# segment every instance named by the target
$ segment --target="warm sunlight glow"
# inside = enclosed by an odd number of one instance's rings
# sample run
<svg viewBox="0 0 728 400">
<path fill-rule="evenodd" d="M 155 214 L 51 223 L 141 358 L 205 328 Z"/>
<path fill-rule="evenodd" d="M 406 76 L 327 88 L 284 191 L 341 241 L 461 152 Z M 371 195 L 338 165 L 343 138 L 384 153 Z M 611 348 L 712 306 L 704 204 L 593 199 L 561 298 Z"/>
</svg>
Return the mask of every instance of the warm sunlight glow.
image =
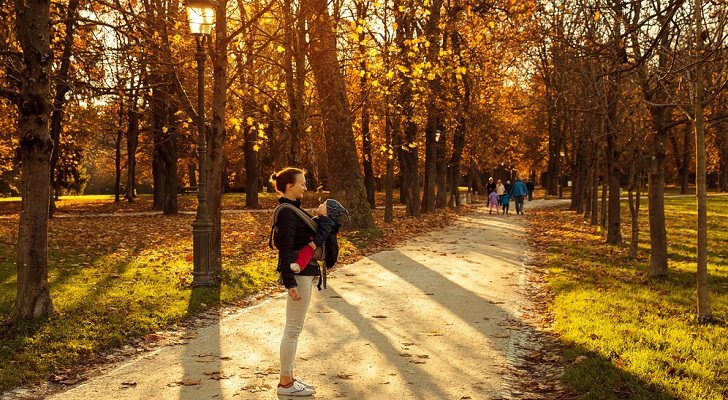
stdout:
<svg viewBox="0 0 728 400">
<path fill-rule="evenodd" d="M 202 1 L 189 1 L 187 8 L 188 19 L 191 33 L 196 34 L 210 35 L 213 26 L 215 21 L 215 10 L 214 3 Z"/>
</svg>

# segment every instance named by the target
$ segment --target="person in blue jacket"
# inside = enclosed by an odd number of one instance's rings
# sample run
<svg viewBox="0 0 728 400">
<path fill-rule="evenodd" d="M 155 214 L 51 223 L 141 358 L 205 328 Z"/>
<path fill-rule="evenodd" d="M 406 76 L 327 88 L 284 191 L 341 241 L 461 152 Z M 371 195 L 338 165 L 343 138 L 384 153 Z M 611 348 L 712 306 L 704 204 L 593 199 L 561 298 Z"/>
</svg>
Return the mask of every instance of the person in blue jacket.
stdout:
<svg viewBox="0 0 728 400">
<path fill-rule="evenodd" d="M 524 214 L 523 210 L 524 198 L 528 196 L 528 190 L 526 185 L 521 179 L 517 178 L 513 185 L 512 189 L 510 194 L 515 201 L 516 209 L 517 214 Z"/>
</svg>

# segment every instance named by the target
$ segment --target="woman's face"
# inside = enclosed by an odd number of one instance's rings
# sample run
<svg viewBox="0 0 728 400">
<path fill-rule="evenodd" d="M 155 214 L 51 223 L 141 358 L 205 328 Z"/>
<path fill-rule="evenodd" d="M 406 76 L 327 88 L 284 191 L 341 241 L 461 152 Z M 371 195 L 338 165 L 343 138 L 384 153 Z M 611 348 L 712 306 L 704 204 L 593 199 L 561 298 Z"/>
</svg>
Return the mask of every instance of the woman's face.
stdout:
<svg viewBox="0 0 728 400">
<path fill-rule="evenodd" d="M 287 185 L 286 197 L 290 197 L 299 200 L 303 199 L 303 194 L 306 190 L 306 182 L 305 178 L 303 174 L 297 174 L 296 178 L 294 183 Z"/>
</svg>

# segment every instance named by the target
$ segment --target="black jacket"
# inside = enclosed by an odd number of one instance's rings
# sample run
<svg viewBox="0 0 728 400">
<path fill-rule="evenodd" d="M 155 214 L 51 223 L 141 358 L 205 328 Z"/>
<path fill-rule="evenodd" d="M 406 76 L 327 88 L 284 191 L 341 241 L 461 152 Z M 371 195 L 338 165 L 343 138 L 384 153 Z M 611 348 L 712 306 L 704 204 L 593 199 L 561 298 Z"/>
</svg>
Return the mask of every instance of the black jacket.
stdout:
<svg viewBox="0 0 728 400">
<path fill-rule="evenodd" d="M 312 239 L 315 233 L 309 227 L 294 211 L 283 208 L 278 216 L 276 233 L 274 234 L 273 241 L 278 251 L 278 264 L 277 269 L 281 274 L 281 278 L 284 285 L 287 289 L 297 286 L 295 275 L 290 268 L 290 264 L 296 261 L 298 250 L 307 245 Z M 300 275 L 319 276 L 320 272 L 316 261 L 312 260 L 308 267 L 301 271 Z M 281 197 L 278 203 L 288 203 L 300 208 L 302 202 L 298 201 L 294 201 Z"/>
</svg>

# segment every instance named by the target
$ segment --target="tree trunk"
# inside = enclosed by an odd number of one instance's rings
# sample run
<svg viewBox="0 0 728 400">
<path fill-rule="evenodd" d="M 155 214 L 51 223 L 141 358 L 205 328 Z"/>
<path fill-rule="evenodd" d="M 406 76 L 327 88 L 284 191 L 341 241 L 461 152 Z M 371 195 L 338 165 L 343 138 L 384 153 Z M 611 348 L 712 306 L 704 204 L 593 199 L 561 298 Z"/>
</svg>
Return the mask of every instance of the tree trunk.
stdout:
<svg viewBox="0 0 728 400">
<path fill-rule="evenodd" d="M 651 278 L 659 278 L 667 276 L 667 244 L 664 209 L 664 181 L 665 177 L 664 166 L 665 153 L 663 145 L 665 136 L 664 131 L 657 133 L 653 143 L 653 155 L 649 177 L 648 201 L 650 236 L 650 243 L 651 247 L 649 271 L 648 273 Z"/>
<path fill-rule="evenodd" d="M 52 63 L 52 53 L 50 47 L 50 2 L 42 0 L 29 0 L 16 5 L 16 31 L 23 54 L 24 68 L 21 78 L 21 90 L 18 102 L 19 109 L 18 128 L 20 136 L 18 152 L 21 166 L 21 191 L 22 201 L 18 228 L 17 257 L 17 288 L 15 306 L 15 317 L 19 319 L 36 319 L 50 314 L 53 310 L 48 284 L 47 246 L 48 242 L 48 220 L 50 188 L 50 158 L 53 146 L 49 129 L 49 120 L 51 111 L 50 96 L 50 67 Z"/>
<path fill-rule="evenodd" d="M 719 191 L 724 192 L 728 192 L 728 130 L 723 128 L 724 127 L 719 127 L 716 134 L 718 138 L 717 142 L 719 147 Z"/>
<path fill-rule="evenodd" d="M 648 202 L 650 237 L 650 263 L 647 274 L 652 278 L 661 278 L 667 276 L 667 245 L 664 208 L 665 158 L 665 141 L 668 135 L 668 124 L 671 114 L 671 108 L 668 94 L 664 85 L 659 82 L 653 82 L 657 77 L 668 71 L 672 62 L 669 55 L 672 37 L 669 33 L 668 25 L 676 9 L 680 5 L 676 4 L 670 11 L 664 13 L 657 18 L 658 22 L 666 26 L 662 29 L 654 31 L 659 35 L 654 39 L 659 42 L 660 50 L 657 54 L 657 61 L 655 71 L 648 71 L 645 63 L 640 64 L 636 70 L 644 100 L 648 103 L 654 134 L 652 140 L 652 150 L 649 175 Z M 635 59 L 639 59 L 643 57 L 637 32 L 633 31 L 629 34 Z M 640 7 L 641 2 L 636 2 L 632 23 L 639 21 Z"/>
<path fill-rule="evenodd" d="M 584 209 L 583 216 L 585 220 L 589 218 L 592 212 L 592 193 L 594 173 L 593 175 L 592 170 L 595 166 L 594 165 L 593 155 L 588 168 L 588 170 L 584 172 L 586 173 L 584 184 L 584 196 L 583 205 Z"/>
<path fill-rule="evenodd" d="M 126 134 L 127 146 L 127 189 L 126 198 L 131 204 L 136 196 L 136 153 L 138 145 L 140 113 L 136 111 L 136 96 L 133 96 L 128 115 L 128 125 Z"/>
<path fill-rule="evenodd" d="M 703 52 L 702 27 L 702 0 L 694 0 L 694 20 L 696 25 L 695 34 L 696 49 L 694 115 L 696 158 L 696 168 L 697 212 L 698 216 L 697 225 L 697 304 L 698 320 L 702 322 L 712 321 L 713 317 L 709 297 L 708 275 L 707 266 L 708 262 L 707 258 L 708 242 L 707 210 L 706 175 L 706 162 L 704 116 L 704 107 L 705 95 L 703 87 L 703 81 L 704 77 L 702 60 L 704 56 Z"/>
<path fill-rule="evenodd" d="M 373 169 L 372 150 L 370 126 L 370 117 L 368 100 L 364 100 L 364 104 L 362 106 L 362 151 L 363 159 L 362 161 L 364 173 L 364 180 L 367 198 L 371 208 L 375 209 L 375 179 Z"/>
<path fill-rule="evenodd" d="M 123 108 L 123 101 L 120 105 L 119 116 L 119 125 L 116 129 L 115 148 L 115 177 L 114 190 L 115 198 L 114 202 L 116 203 L 120 202 L 121 194 L 121 146 L 124 135 L 124 132 L 122 128 L 123 124 L 124 106 Z"/>
<path fill-rule="evenodd" d="M 285 58 L 284 69 L 286 81 L 286 91 L 290 115 L 290 123 L 288 127 L 289 141 L 288 164 L 299 167 L 301 162 L 300 147 L 305 133 L 305 83 L 306 73 L 305 68 L 306 36 L 305 25 L 300 5 L 294 19 L 294 11 L 290 0 L 284 0 L 285 36 L 288 42 L 285 51 Z M 255 42 L 255 33 L 251 30 L 249 43 L 252 49 Z"/>
<path fill-rule="evenodd" d="M 607 138 L 607 156 L 608 182 L 609 194 L 607 218 L 608 219 L 607 234 L 607 243 L 616 244 L 622 243 L 621 227 L 620 186 L 618 152 L 616 149 L 616 137 L 609 135 Z"/>
<path fill-rule="evenodd" d="M 628 201 L 630 209 L 631 220 L 630 258 L 636 258 L 637 256 L 639 233 L 639 219 L 643 166 L 642 164 L 643 154 L 637 147 L 634 152 L 634 158 L 630 166 L 628 194 Z M 635 147 L 639 146 L 635 142 Z"/>
<path fill-rule="evenodd" d="M 346 93 L 344 78 L 341 71 L 336 48 L 336 34 L 329 14 L 326 0 L 304 0 L 303 5 L 308 9 L 304 12 L 309 23 L 309 59 L 314 74 L 322 112 L 329 171 L 329 176 L 332 196 L 339 198 L 349 209 L 351 217 L 352 228 L 367 229 L 374 226 L 371 210 L 368 202 L 356 151 L 352 125 L 352 117 Z"/>
<path fill-rule="evenodd" d="M 394 169 L 394 159 L 392 137 L 392 120 L 388 101 L 386 101 L 385 112 L 385 143 L 387 150 L 386 173 L 385 182 L 385 190 L 384 221 L 390 224 L 393 220 L 393 191 Z"/>
<path fill-rule="evenodd" d="M 421 211 L 426 213 L 434 210 L 436 203 L 436 187 L 438 152 L 438 136 L 444 133 L 442 110 L 439 100 L 441 89 L 441 79 L 437 77 L 429 82 L 429 94 L 427 98 L 427 123 L 425 131 L 425 155 L 424 184 Z M 430 4 L 430 15 L 425 24 L 424 33 L 430 45 L 428 49 L 426 60 L 437 66 L 440 49 L 440 31 L 439 24 L 441 12 L 442 0 L 433 0 Z"/>
<path fill-rule="evenodd" d="M 64 113 L 64 107 L 67 102 L 66 95 L 71 89 L 69 82 L 69 72 L 71 61 L 73 40 L 77 22 L 78 20 L 77 15 L 79 0 L 69 0 L 66 10 L 66 14 L 64 22 L 65 34 L 61 59 L 61 64 L 56 77 L 55 94 L 53 101 L 53 110 L 51 116 L 50 133 L 51 139 L 54 144 L 51 155 L 50 162 L 50 175 L 51 195 L 49 209 L 49 216 L 52 217 L 56 209 L 55 200 L 59 195 L 60 189 L 56 177 L 56 169 L 60 154 L 60 138 Z"/>
<path fill-rule="evenodd" d="M 245 127 L 243 151 L 244 153 L 246 182 L 245 186 L 246 190 L 246 208 L 254 209 L 259 208 L 258 199 L 258 188 L 259 182 L 258 180 L 259 172 L 257 152 L 254 148 L 257 141 L 254 128 L 247 126 Z"/>
<path fill-rule="evenodd" d="M 606 228 L 607 224 L 607 214 L 608 196 L 607 198 L 608 192 L 608 185 L 606 182 L 602 184 L 601 203 L 601 217 L 600 224 L 602 228 Z"/>
<path fill-rule="evenodd" d="M 463 77 L 462 112 L 457 116 L 453 139 L 453 147 L 449 169 L 450 199 L 449 204 L 454 207 L 460 206 L 459 186 L 460 182 L 462 153 L 465 145 L 465 136 L 467 129 L 467 123 L 471 107 L 470 75 L 467 71 Z M 458 32 L 452 32 L 452 40 L 453 50 L 455 54 L 460 54 L 460 36 Z"/>
<path fill-rule="evenodd" d="M 447 152 L 447 132 L 444 125 L 440 123 L 438 128 L 439 132 L 439 137 L 436 141 L 436 176 L 437 192 L 435 202 L 435 208 L 442 208 L 446 206 L 447 202 L 447 196 L 448 192 L 447 187 L 447 183 L 448 165 L 446 160 Z M 442 115 L 438 120 L 442 122 Z"/>
<path fill-rule="evenodd" d="M 153 161 L 154 187 L 154 200 L 153 209 L 162 211 L 166 215 L 176 214 L 178 210 L 177 201 L 177 159 L 176 136 L 176 127 L 170 125 L 170 116 L 173 112 L 170 104 L 171 98 L 169 94 L 170 85 L 161 83 L 152 90 L 151 102 L 152 122 L 152 130 L 154 138 Z M 152 80 L 157 82 L 164 81 L 161 76 L 157 74 L 158 80 Z"/>
<path fill-rule="evenodd" d="M 212 55 L 213 75 L 212 111 L 209 131 L 207 129 L 207 156 L 206 175 L 207 183 L 206 187 L 207 195 L 208 212 L 212 226 L 211 244 L 212 248 L 210 256 L 211 263 L 210 271 L 216 274 L 221 273 L 221 261 L 222 257 L 221 244 L 221 199 L 223 192 L 223 175 L 225 160 L 224 146 L 226 135 L 225 125 L 226 117 L 226 105 L 228 60 L 227 51 L 227 0 L 219 0 L 216 12 L 214 51 Z"/>
<path fill-rule="evenodd" d="M 401 113 L 397 116 L 401 124 L 401 134 L 397 128 L 398 142 L 396 146 L 399 152 L 400 160 L 400 168 L 402 181 L 400 190 L 401 194 L 401 200 L 405 201 L 408 216 L 419 216 L 421 211 L 419 185 L 419 151 L 417 143 L 417 127 L 414 121 L 413 90 L 412 81 L 408 75 L 400 70 L 396 71 L 400 84 L 398 103 L 401 107 Z M 395 20 L 397 24 L 395 41 L 402 54 L 407 54 L 407 42 L 413 38 L 414 26 L 411 15 L 400 10 L 395 10 Z M 411 69 L 413 61 L 409 56 L 404 56 L 401 62 L 407 72 Z"/>
<path fill-rule="evenodd" d="M 592 205 L 591 207 L 592 211 L 590 219 L 590 224 L 594 226 L 598 225 L 599 215 L 599 195 L 600 167 L 601 169 L 600 160 L 600 152 L 599 145 L 595 143 L 594 156 L 595 157 L 592 178 L 592 188 L 591 192 L 592 196 L 591 199 Z"/>
<path fill-rule="evenodd" d="M 670 135 L 670 143 L 672 145 L 676 168 L 680 179 L 681 194 L 688 194 L 689 183 L 690 165 L 692 154 L 691 134 L 692 134 L 690 127 L 684 127 L 683 136 L 682 149 L 678 142 L 676 134 Z"/>
<path fill-rule="evenodd" d="M 366 88 L 368 79 L 367 47 L 365 44 L 366 32 L 363 28 L 358 35 L 359 44 L 358 49 L 361 60 L 359 64 L 361 75 L 359 82 L 359 87 L 362 98 L 361 111 L 362 154 L 362 163 L 364 174 L 364 182 L 367 195 L 367 199 L 372 209 L 375 209 L 375 179 L 373 169 L 372 151 L 370 121 L 369 96 Z M 356 2 L 357 16 L 357 21 L 362 21 L 367 19 L 367 6 L 362 2 Z"/>
</svg>

